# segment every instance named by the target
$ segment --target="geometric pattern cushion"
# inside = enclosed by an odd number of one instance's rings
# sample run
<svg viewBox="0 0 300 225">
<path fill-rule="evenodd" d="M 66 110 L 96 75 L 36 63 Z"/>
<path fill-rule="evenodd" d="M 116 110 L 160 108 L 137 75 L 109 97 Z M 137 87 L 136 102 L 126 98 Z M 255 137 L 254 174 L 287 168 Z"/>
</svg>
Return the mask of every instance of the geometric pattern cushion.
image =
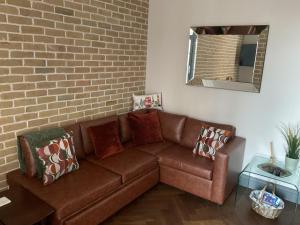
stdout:
<svg viewBox="0 0 300 225">
<path fill-rule="evenodd" d="M 215 160 L 215 156 L 217 151 L 221 149 L 230 138 L 232 136 L 232 132 L 230 131 L 208 126 L 203 126 L 200 131 L 200 133 L 194 149 L 193 152 L 194 154 L 209 158 L 213 160 Z"/>
<path fill-rule="evenodd" d="M 64 137 L 52 140 L 51 140 L 49 144 L 45 146 L 40 148 L 36 148 L 37 154 L 43 165 L 43 184 L 48 185 L 52 183 L 59 178 L 65 174 L 69 173 L 79 168 L 79 164 L 76 157 L 74 145 L 73 141 L 73 137 L 67 133 Z"/>
<path fill-rule="evenodd" d="M 134 95 L 133 93 L 133 111 L 144 109 L 154 108 L 155 109 L 162 110 L 162 108 L 161 93 L 155 93 L 157 94 L 143 95 Z"/>
</svg>

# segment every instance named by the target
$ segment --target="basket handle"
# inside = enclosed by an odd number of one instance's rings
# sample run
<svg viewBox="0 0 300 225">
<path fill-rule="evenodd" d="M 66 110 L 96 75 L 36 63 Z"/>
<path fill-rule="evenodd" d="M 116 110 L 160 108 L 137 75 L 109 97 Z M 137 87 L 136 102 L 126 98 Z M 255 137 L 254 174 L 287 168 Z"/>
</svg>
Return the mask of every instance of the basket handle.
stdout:
<svg viewBox="0 0 300 225">
<path fill-rule="evenodd" d="M 273 183 L 267 183 L 260 192 L 259 196 L 258 197 L 258 201 L 261 202 L 262 202 L 264 193 L 265 193 L 268 186 L 271 185 L 272 185 L 272 194 L 275 195 L 275 184 Z"/>
</svg>

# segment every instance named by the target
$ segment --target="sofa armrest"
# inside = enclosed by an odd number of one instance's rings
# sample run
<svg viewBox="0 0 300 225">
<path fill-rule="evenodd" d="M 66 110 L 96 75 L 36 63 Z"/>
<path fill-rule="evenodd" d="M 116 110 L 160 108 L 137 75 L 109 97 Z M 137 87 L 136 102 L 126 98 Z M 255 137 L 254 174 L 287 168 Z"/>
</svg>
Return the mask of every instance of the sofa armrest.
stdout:
<svg viewBox="0 0 300 225">
<path fill-rule="evenodd" d="M 213 181 L 213 185 L 211 195 L 211 200 L 221 205 L 222 205 L 237 183 L 238 176 L 242 169 L 243 160 L 246 140 L 243 138 L 237 136 L 227 143 L 224 148 L 216 153 L 216 157 L 214 162 Z"/>
</svg>

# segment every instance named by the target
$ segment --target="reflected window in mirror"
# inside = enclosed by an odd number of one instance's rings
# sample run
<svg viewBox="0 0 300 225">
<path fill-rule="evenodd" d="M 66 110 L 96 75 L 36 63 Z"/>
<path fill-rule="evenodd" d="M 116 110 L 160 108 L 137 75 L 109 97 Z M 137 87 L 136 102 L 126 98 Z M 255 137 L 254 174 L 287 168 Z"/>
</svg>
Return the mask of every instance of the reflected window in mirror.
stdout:
<svg viewBox="0 0 300 225">
<path fill-rule="evenodd" d="M 187 65 L 186 83 L 189 85 L 228 89 L 235 90 L 255 92 L 259 92 L 261 86 L 263 70 L 267 41 L 269 27 L 260 25 L 258 26 L 234 26 L 212 27 L 195 27 L 190 29 L 189 36 L 189 51 Z"/>
</svg>

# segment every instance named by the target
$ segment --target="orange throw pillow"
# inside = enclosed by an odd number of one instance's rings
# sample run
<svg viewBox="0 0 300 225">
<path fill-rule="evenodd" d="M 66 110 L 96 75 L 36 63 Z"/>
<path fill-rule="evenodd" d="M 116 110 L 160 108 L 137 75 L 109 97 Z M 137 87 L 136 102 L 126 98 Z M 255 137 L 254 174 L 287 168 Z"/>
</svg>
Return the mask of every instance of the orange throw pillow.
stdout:
<svg viewBox="0 0 300 225">
<path fill-rule="evenodd" d="M 119 130 L 117 121 L 113 121 L 108 123 L 99 125 L 100 126 L 93 126 L 88 128 L 88 133 L 91 140 L 94 148 L 95 154 L 99 159 L 103 159 L 120 152 L 124 149 L 123 148 L 120 141 L 119 134 Z"/>
<path fill-rule="evenodd" d="M 128 114 L 128 118 L 132 134 L 132 136 L 134 144 L 138 145 L 147 144 L 158 142 L 162 142 L 163 140 L 160 123 L 157 111 L 148 111 L 150 112 L 142 113 L 130 113 Z"/>
</svg>

